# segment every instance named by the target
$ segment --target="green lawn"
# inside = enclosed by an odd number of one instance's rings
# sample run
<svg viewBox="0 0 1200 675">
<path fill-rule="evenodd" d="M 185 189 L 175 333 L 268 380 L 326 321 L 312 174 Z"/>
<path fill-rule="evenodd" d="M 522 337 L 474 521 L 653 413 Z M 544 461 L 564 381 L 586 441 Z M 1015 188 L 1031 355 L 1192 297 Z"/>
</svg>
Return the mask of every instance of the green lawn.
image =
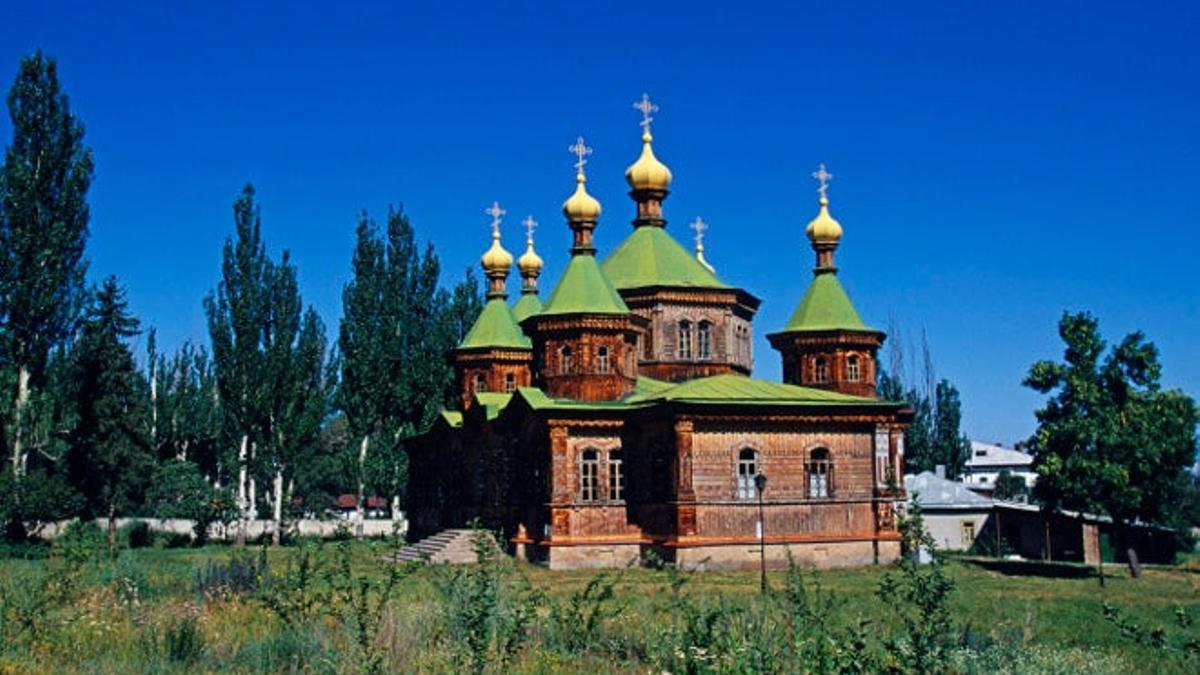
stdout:
<svg viewBox="0 0 1200 675">
<path fill-rule="evenodd" d="M 660 672 L 664 640 L 679 639 L 690 615 L 672 603 L 671 578 L 683 579 L 679 600 L 729 618 L 710 669 L 745 671 L 737 635 L 776 630 L 779 615 L 759 623 L 759 578 L 756 572 L 707 572 L 675 577 L 662 570 L 632 569 L 609 574 L 613 599 L 579 601 L 573 614 L 567 609 L 597 575 L 591 572 L 555 572 L 526 564 L 499 565 L 492 586 L 478 577 L 451 577 L 448 569 L 418 568 L 397 582 L 391 604 L 372 614 L 387 575 L 381 543 L 313 547 L 311 581 L 297 582 L 298 547 L 265 551 L 275 591 L 234 589 L 202 580 L 211 565 L 226 571 L 235 552 L 229 548 L 125 550 L 114 560 L 74 554 L 39 560 L 0 559 L 0 673 L 49 672 L 359 672 L 373 666 L 386 671 L 454 672 L 466 668 L 464 626 L 505 625 L 517 639 L 509 657 L 475 663 L 496 672 Z M 1175 626 L 1177 607 L 1200 619 L 1200 564 L 1194 558 L 1177 566 L 1146 569 L 1141 579 L 1132 579 L 1125 568 L 1110 565 L 1104 589 L 1088 569 L 1061 565 L 1058 578 L 991 570 L 963 560 L 950 560 L 944 568 L 955 589 L 949 599 L 956 633 L 984 657 L 958 663 L 949 670 L 987 672 L 1194 672 L 1198 662 L 1133 641 L 1103 617 L 1103 602 L 1118 606 L 1126 618 L 1145 626 L 1166 626 L 1173 639 L 1188 634 Z M 874 639 L 896 629 L 896 613 L 876 595 L 886 567 L 806 572 L 809 593 L 828 600 L 819 620 L 840 628 L 868 620 L 863 630 Z M 567 646 L 570 632 L 582 632 L 586 617 L 599 608 L 597 626 L 583 645 Z M 771 587 L 782 590 L 788 580 L 783 572 L 770 574 Z M 240 555 L 252 565 L 262 551 L 252 547 Z M 769 667 L 794 672 L 821 668 L 791 665 Z M 365 586 L 366 603 L 356 604 L 355 593 Z M 504 650 L 499 639 L 482 650 Z M 492 607 L 491 618 L 475 616 Z M 1190 639 L 1200 639 L 1193 625 Z"/>
</svg>

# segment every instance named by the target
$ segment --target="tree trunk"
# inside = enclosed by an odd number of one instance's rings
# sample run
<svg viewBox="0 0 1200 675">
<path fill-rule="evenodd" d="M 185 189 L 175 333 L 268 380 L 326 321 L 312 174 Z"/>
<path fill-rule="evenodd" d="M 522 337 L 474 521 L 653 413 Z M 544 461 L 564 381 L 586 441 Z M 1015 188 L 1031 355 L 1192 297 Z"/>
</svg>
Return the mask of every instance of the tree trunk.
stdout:
<svg viewBox="0 0 1200 675">
<path fill-rule="evenodd" d="M 369 445 L 369 435 L 364 435 L 360 444 L 360 451 L 358 457 L 358 490 L 356 508 L 356 538 L 361 541 L 364 538 L 365 484 L 365 463 L 367 456 Z"/>
<path fill-rule="evenodd" d="M 237 494 L 237 499 L 239 514 L 239 522 L 236 537 L 236 545 L 245 546 L 248 525 L 247 520 L 248 511 L 247 502 L 247 456 L 249 440 L 248 435 L 244 434 L 241 439 L 238 457 L 239 468 Z"/>
<path fill-rule="evenodd" d="M 248 474 L 248 507 L 249 519 L 252 521 L 258 521 L 257 500 L 257 482 L 254 474 Z M 257 452 L 257 442 L 251 442 L 250 447 L 250 460 L 252 464 L 255 461 Z"/>
<path fill-rule="evenodd" d="M 23 474 L 24 461 L 24 449 L 23 445 L 24 435 L 24 413 L 30 396 L 29 383 L 31 374 L 26 367 L 21 367 L 18 372 L 17 393 L 14 403 L 13 412 L 13 440 L 11 462 L 14 479 L 20 478 Z"/>
<path fill-rule="evenodd" d="M 273 508 L 274 526 L 272 536 L 272 544 L 278 547 L 281 543 L 283 520 L 283 511 L 282 507 L 283 499 L 283 485 L 284 481 L 281 469 L 277 469 L 275 473 L 273 484 L 274 491 L 273 500 Z"/>
<path fill-rule="evenodd" d="M 114 554 L 116 545 L 115 503 L 110 503 L 109 506 L 107 524 L 107 529 L 108 547 L 110 556 Z"/>
</svg>

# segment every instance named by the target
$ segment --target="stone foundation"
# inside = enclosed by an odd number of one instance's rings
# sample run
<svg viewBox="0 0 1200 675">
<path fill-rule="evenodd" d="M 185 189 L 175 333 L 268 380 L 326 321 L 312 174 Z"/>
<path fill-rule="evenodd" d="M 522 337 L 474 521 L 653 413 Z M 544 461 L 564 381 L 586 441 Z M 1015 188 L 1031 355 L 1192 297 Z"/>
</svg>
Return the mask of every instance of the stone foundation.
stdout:
<svg viewBox="0 0 1200 675">
<path fill-rule="evenodd" d="M 639 560 L 642 546 L 635 544 L 595 544 L 589 545 L 555 546 L 549 547 L 546 554 L 549 568 L 555 570 L 622 568 Z"/>
<path fill-rule="evenodd" d="M 765 551 L 767 569 L 786 569 L 789 561 L 788 552 L 796 565 L 804 567 L 827 568 L 863 566 L 877 564 L 890 564 L 900 557 L 899 541 L 851 541 L 784 544 L 767 544 Z M 756 544 L 731 544 L 677 548 L 675 554 L 675 562 L 681 569 L 700 570 L 729 569 L 757 569 L 760 564 L 760 547 Z"/>
</svg>

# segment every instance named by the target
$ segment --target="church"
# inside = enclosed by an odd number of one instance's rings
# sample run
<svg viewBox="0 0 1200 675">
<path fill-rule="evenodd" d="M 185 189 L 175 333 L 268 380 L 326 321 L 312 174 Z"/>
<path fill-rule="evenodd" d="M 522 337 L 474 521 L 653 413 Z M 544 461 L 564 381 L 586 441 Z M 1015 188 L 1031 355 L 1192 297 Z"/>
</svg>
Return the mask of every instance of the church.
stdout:
<svg viewBox="0 0 1200 675">
<path fill-rule="evenodd" d="M 625 173 L 634 205 L 633 231 L 613 250 L 602 255 L 592 243 L 602 204 L 586 190 L 584 139 L 576 141 L 576 186 L 562 208 L 574 240 L 564 272 L 543 301 L 538 284 L 544 262 L 534 250 L 532 219 L 527 219 L 526 251 L 515 261 L 522 280 L 519 296 L 511 305 L 505 285 L 515 260 L 501 245 L 499 204 L 492 205 L 492 244 L 480 261 L 488 282 L 487 304 L 453 355 L 461 409 L 444 411 L 431 429 L 406 443 L 409 460 L 408 511 L 412 535 L 422 536 L 476 522 L 503 533 L 514 555 L 558 569 L 617 567 L 650 555 L 688 569 L 757 567 L 761 552 L 772 567 L 788 562 L 824 567 L 886 563 L 900 556 L 896 510 L 902 502 L 903 433 L 913 414 L 900 402 L 879 400 L 876 394 L 877 353 L 886 335 L 864 323 L 838 279 L 835 253 L 844 230 L 830 212 L 827 190 L 830 174 L 820 166 L 817 212 L 805 231 L 815 256 L 811 282 L 797 304 L 787 323 L 766 335 L 782 361 L 782 382 L 751 378 L 754 318 L 761 299 L 722 280 L 704 258 L 699 218 L 694 255 L 667 232 L 663 206 L 673 178 L 670 169 L 655 156 L 650 124 L 655 107 L 645 95 L 635 106 L 642 114 L 641 152 Z"/>
</svg>

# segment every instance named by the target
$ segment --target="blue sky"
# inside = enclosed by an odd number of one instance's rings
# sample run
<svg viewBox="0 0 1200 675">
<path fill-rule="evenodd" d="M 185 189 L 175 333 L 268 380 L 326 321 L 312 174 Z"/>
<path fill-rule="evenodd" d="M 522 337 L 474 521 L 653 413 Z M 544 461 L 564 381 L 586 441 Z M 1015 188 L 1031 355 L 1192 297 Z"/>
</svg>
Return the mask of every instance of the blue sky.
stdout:
<svg viewBox="0 0 1200 675">
<path fill-rule="evenodd" d="M 966 431 L 974 438 L 1011 443 L 1032 433 L 1038 396 L 1019 385 L 1031 361 L 1061 355 L 1054 327 L 1064 308 L 1096 312 L 1110 341 L 1139 328 L 1161 347 L 1166 383 L 1200 396 L 1200 298 L 1196 258 L 1200 236 L 1200 6 L 1193 2 L 825 3 L 419 3 L 19 3 L 5 0 L 0 12 L 0 77 L 6 90 L 21 55 L 40 48 L 53 55 L 97 159 L 89 256 L 94 280 L 114 272 L 128 285 L 132 306 L 168 346 L 207 339 L 201 300 L 217 283 L 221 243 L 232 231 L 231 203 L 247 180 L 258 188 L 270 251 L 290 250 L 300 270 L 302 292 L 335 331 L 359 210 L 382 216 L 389 203 L 403 202 L 421 236 L 436 244 L 448 281 L 476 262 L 488 243 L 486 206 L 497 199 L 509 210 L 504 242 L 518 251 L 523 215 L 539 218 L 538 249 L 549 264 L 542 286 L 549 288 L 563 268 L 570 239 L 558 208 L 573 186 L 569 144 L 581 133 L 593 148 L 588 186 L 605 208 L 596 239 L 603 255 L 629 232 L 634 210 L 621 174 L 640 149 L 634 100 L 647 90 L 661 107 L 655 123 L 656 152 L 676 175 L 665 209 L 671 233 L 690 243 L 686 224 L 699 214 L 708 222 L 707 255 L 723 277 L 765 299 L 756 321 L 756 376 L 778 378 L 779 364 L 764 335 L 782 326 L 808 283 L 813 258 L 802 231 L 816 209 L 812 170 L 823 161 L 836 176 L 829 195 L 846 232 L 838 257 L 843 282 L 868 323 L 899 326 L 905 342 L 927 333 L 937 372 L 962 389 Z M 0 140 L 11 137 L 7 117 L 0 121 Z"/>
</svg>

